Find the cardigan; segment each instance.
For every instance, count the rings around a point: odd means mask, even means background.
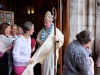
[[[67,47],[64,54],[64,60],[63,71],[63,75],[92,75],[92,71],[91,70],[89,57],[86,51],[85,47],[82,46],[77,40],[73,40]]]

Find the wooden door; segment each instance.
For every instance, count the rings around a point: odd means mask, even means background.
[[[59,4],[59,8],[57,8],[57,26],[62,32],[64,36],[64,43],[62,47],[63,48],[60,48],[59,52],[59,56],[58,65],[59,63],[58,71],[58,75],[62,75],[63,61],[64,52],[66,47],[69,43],[69,41],[70,37],[69,39],[70,33],[69,20],[69,0],[65,0],[61,1],[63,0],[58,0]]]

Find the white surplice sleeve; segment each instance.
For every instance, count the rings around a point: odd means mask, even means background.
[[[58,28],[56,28],[56,35],[59,39],[59,42],[56,43],[56,48],[58,49],[63,45],[64,41],[64,36]]]

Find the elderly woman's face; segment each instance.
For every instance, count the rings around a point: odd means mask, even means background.
[[[27,31],[29,35],[32,35],[34,32],[34,26],[32,26],[31,30]]]
[[[88,43],[83,45],[85,48],[89,48],[91,44],[91,42]]]
[[[10,35],[11,30],[11,26],[8,26],[5,30],[5,34]]]
[[[92,40],[88,43],[83,45],[85,48],[89,48],[89,47],[92,43],[94,40],[95,39],[90,39]]]
[[[44,24],[47,29],[49,29],[52,23],[53,22],[46,19],[44,19]]]
[[[13,26],[11,30],[12,34],[17,34],[17,27],[15,26]]]

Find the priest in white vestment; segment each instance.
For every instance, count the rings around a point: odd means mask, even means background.
[[[47,11],[44,18],[44,27],[42,28],[38,34],[37,39],[36,39],[39,46],[32,58],[33,58],[34,62],[33,64],[29,64],[26,69],[23,73],[22,75],[33,75],[32,71],[33,73],[33,68],[37,63],[41,63],[41,67],[42,73],[41,71],[42,75],[54,75],[54,41],[56,41],[56,60],[57,60],[59,55],[58,51],[59,49],[63,44],[64,40],[64,36],[58,28],[56,28],[56,35],[54,35],[54,27],[53,18],[53,14],[52,16],[50,11]]]

